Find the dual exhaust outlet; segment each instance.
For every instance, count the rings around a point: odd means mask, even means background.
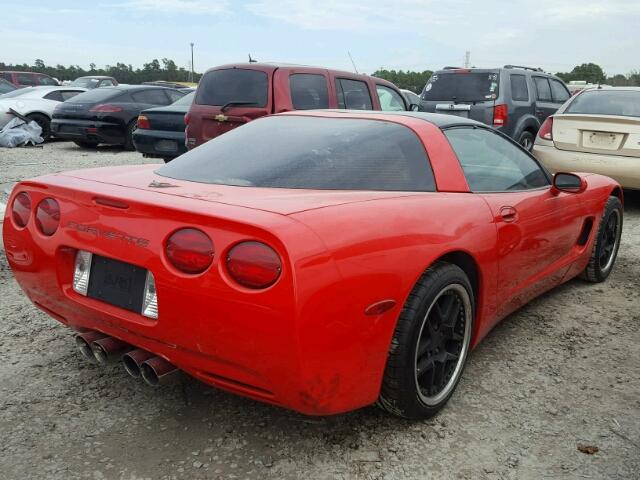
[[[134,378],[142,378],[148,385],[156,387],[175,383],[180,378],[180,370],[168,361],[150,352],[140,349],[136,349],[130,345],[118,339],[108,336],[96,331],[76,334],[75,341],[77,346],[84,357],[99,364],[104,365],[121,359],[126,372]]]

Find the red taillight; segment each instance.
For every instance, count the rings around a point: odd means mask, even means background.
[[[184,124],[187,125],[189,124],[191,117],[190,113],[186,113],[184,117]]]
[[[553,126],[553,117],[549,116],[543,123],[540,128],[538,132],[538,136],[543,139],[548,140],[553,140],[552,130]]]
[[[151,129],[149,120],[146,116],[142,115],[139,115],[137,120],[137,124],[136,125],[138,129]]]
[[[173,233],[166,241],[165,250],[166,255],[170,262],[179,270],[186,273],[195,274],[204,272],[212,263],[214,254],[214,248],[211,239],[202,231],[192,228],[184,228]]]
[[[60,222],[60,210],[58,202],[51,198],[46,198],[38,204],[35,218],[36,224],[39,230],[45,235],[50,236],[54,234],[58,227]]]
[[[506,104],[494,105],[493,124],[495,126],[502,126],[506,125],[508,118],[508,107]]]
[[[14,222],[18,227],[22,228],[26,226],[29,220],[31,212],[31,200],[29,194],[25,192],[20,192],[14,199],[12,206],[12,217]]]
[[[97,113],[109,113],[122,112],[123,108],[119,106],[115,105],[107,104],[100,104],[95,106],[90,109],[90,112]]]
[[[248,288],[257,289],[267,288],[275,283],[279,277],[282,269],[281,259],[278,255],[272,248],[265,244],[255,241],[246,241],[235,246],[229,251],[226,262],[228,271],[232,278],[241,285]]]

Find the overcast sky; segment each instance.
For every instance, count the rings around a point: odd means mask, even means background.
[[[121,62],[138,67],[154,58],[172,58],[180,66],[189,66],[189,42],[195,42],[195,67],[198,72],[215,65],[246,60],[248,52],[259,61],[278,61],[352,69],[348,54],[350,50],[359,71],[369,73],[379,68],[422,70],[462,64],[466,50],[471,51],[471,64],[480,67],[500,66],[507,63],[540,66],[549,71],[566,71],[583,62],[597,62],[609,74],[640,70],[640,0],[511,0],[227,0],[31,0],[27,2],[0,0],[0,62],[32,64],[37,57],[47,64],[77,64],[87,68],[92,61],[100,66]]]

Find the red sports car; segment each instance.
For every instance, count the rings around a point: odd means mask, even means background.
[[[307,111],[262,118],[217,138],[167,164],[92,169],[48,175],[19,183],[13,190],[4,223],[4,240],[8,260],[21,287],[37,307],[80,333],[75,337],[83,353],[101,362],[122,357],[127,371],[153,385],[174,379],[180,370],[216,387],[311,415],[336,414],[374,403],[397,415],[413,418],[430,417],[448,401],[460,379],[469,352],[498,321],[534,297],[578,275],[595,282],[604,281],[612,270],[619,245],[623,218],[621,186],[600,175],[560,173],[552,178],[536,160],[510,139],[484,125],[456,116],[402,112]]]

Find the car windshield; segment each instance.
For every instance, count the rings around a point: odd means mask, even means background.
[[[623,116],[640,117],[640,90],[618,90],[594,89],[585,91],[575,97],[573,101],[569,104],[564,113],[581,114],[606,115]]]
[[[238,69],[223,69],[207,72],[199,83],[195,103],[201,105],[223,106],[233,102],[242,102],[244,107],[266,107],[268,95],[268,78],[266,73],[258,70]]]
[[[499,74],[496,72],[484,71],[486,72],[475,72],[467,70],[453,70],[450,72],[436,72],[429,80],[422,93],[422,100],[429,101],[447,101],[470,102],[492,100],[498,97]]]
[[[256,120],[222,135],[189,152],[157,170],[156,174],[176,179],[213,184],[278,188],[334,190],[435,191],[435,183],[424,147],[415,133],[405,126],[390,122],[361,119],[305,117],[299,116],[276,116]]]
[[[90,88],[95,87],[99,82],[99,80],[95,78],[79,78],[77,79],[71,83],[71,86],[77,86],[81,87]]]
[[[177,106],[191,105],[193,101],[196,92],[192,92],[182,97],[173,103],[172,105]]]

